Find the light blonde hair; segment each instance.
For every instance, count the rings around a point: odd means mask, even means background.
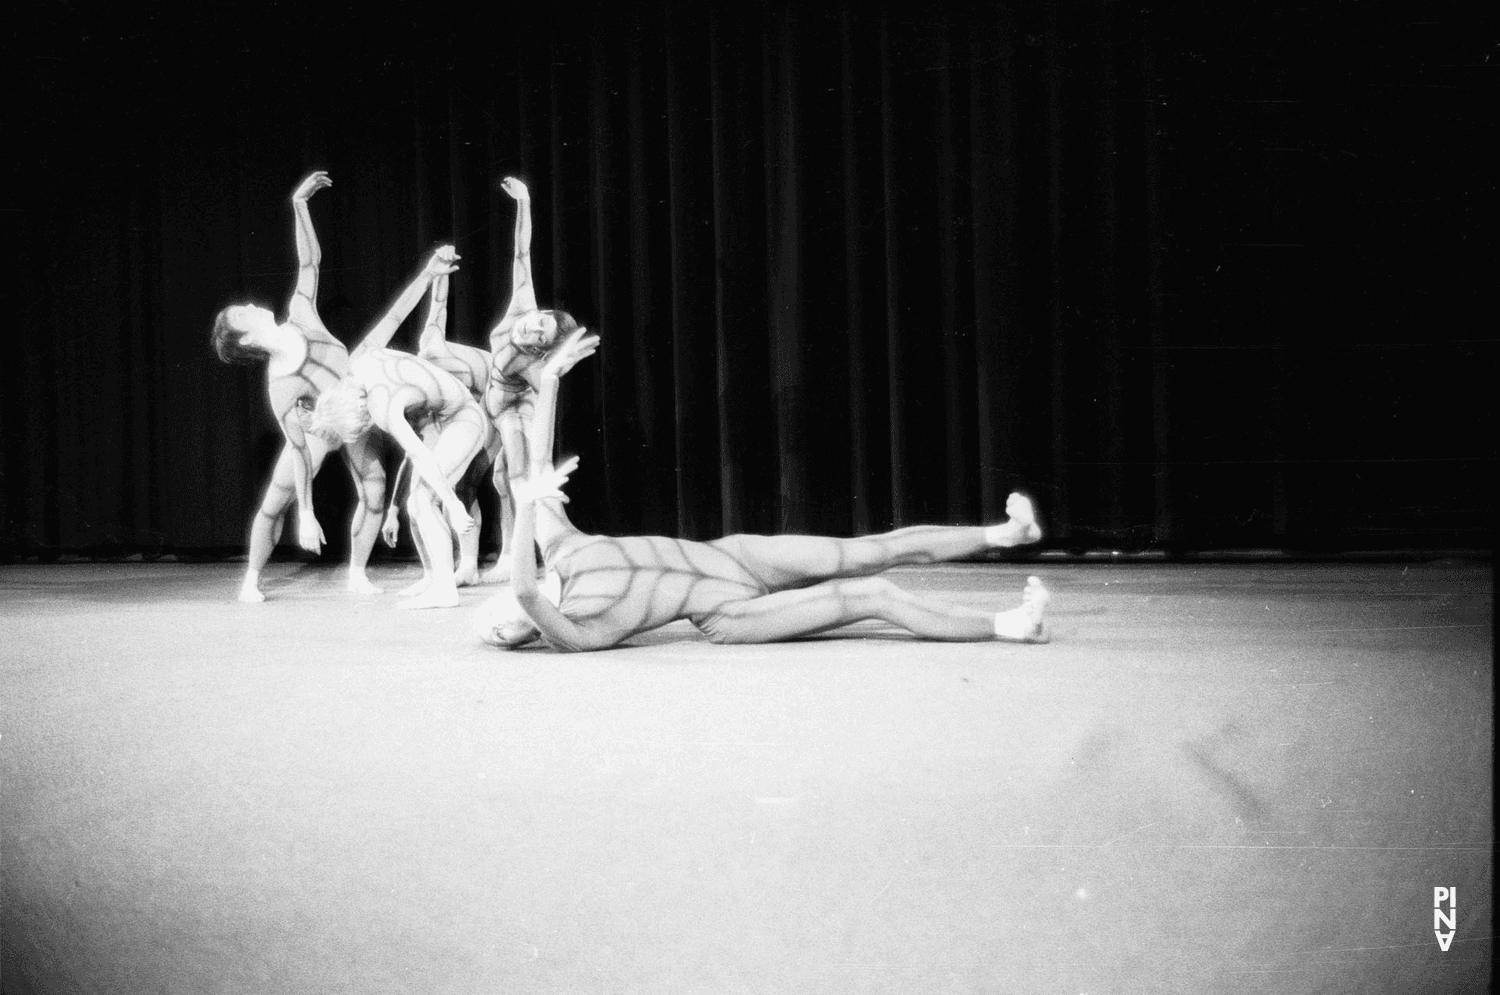
[[[304,422],[305,430],[322,437],[335,444],[353,442],[370,430],[372,420],[368,410],[366,390],[363,385],[346,378],[333,388],[321,394]]]

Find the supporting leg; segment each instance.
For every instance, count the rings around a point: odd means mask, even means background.
[[[413,537],[423,561],[423,579],[402,592],[407,598],[397,604],[400,609],[415,609],[453,607],[460,603],[453,577],[452,535],[435,495],[424,485],[419,485],[413,492],[408,507]]]
[[[367,578],[366,569],[371,553],[380,533],[386,484],[386,474],[377,448],[369,437],[345,446],[344,456],[354,487],[357,502],[350,528],[351,549],[348,570],[347,589],[354,593],[371,595],[380,593],[380,589]]]
[[[460,603],[454,572],[453,550],[454,538],[435,494],[425,485],[414,490],[415,503],[412,510],[416,526],[414,530],[425,549],[425,565],[430,575],[425,591],[399,603],[398,608],[409,609],[455,607]],[[466,409],[442,426],[431,446],[433,454],[450,484],[458,482],[474,457],[483,447],[485,426],[481,410],[476,405]]]
[[[427,511],[427,505],[436,498],[424,484],[416,481],[409,490],[406,504],[407,520],[414,547],[418,552],[422,573],[417,581],[397,593],[403,598],[410,598],[418,596],[427,590],[432,580],[431,562],[424,534],[418,526],[419,517]],[[445,528],[445,535],[452,536]]]
[[[296,453],[288,446],[284,446],[278,458],[256,514],[251,523],[247,555],[247,567],[237,599],[247,603],[262,603],[265,599],[259,588],[261,574],[281,536],[285,515],[294,502],[295,490],[292,462]],[[310,474],[315,476],[329,450],[324,442],[315,436],[309,436],[307,442],[311,461]]]

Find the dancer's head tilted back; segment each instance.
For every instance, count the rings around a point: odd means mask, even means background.
[[[212,331],[211,340],[216,353],[223,362],[234,364],[253,364],[265,360],[269,353],[265,341],[277,327],[274,313],[262,306],[255,304],[236,304],[224,308],[216,316]]]

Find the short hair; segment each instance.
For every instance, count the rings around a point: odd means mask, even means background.
[[[559,309],[542,309],[542,313],[552,315],[557,323],[558,333],[555,341],[562,341],[577,330],[579,326],[576,320],[566,311]]]
[[[321,437],[336,445],[355,441],[369,431],[373,421],[367,409],[366,389],[354,380],[344,379],[331,389],[322,392],[304,420],[304,430]]]
[[[242,365],[254,364],[266,358],[266,353],[257,347],[247,345],[242,341],[243,331],[231,323],[228,316],[229,310],[239,305],[230,305],[221,310],[216,316],[211,335],[211,343],[220,360],[226,363]]]

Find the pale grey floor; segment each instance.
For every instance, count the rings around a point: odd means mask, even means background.
[[[399,613],[392,601],[343,595],[336,569],[272,565],[266,605],[235,604],[236,565],[133,564],[0,567],[0,866],[4,992],[612,992],[1063,992],[1473,992],[1487,984],[1491,953],[1493,694],[1490,568],[1464,562],[1303,566],[1035,565],[1056,594],[1051,646],[942,645],[885,637],[871,626],[840,638],[764,647],[714,647],[681,625],[627,649],[586,656],[491,651],[466,634],[467,611]],[[972,605],[1009,606],[1019,594],[1023,567],[967,564],[892,572],[900,585]],[[1433,887],[1458,887],[1456,943],[1441,953],[1431,929]],[[384,566],[376,578],[393,590],[415,575],[415,567]]]

